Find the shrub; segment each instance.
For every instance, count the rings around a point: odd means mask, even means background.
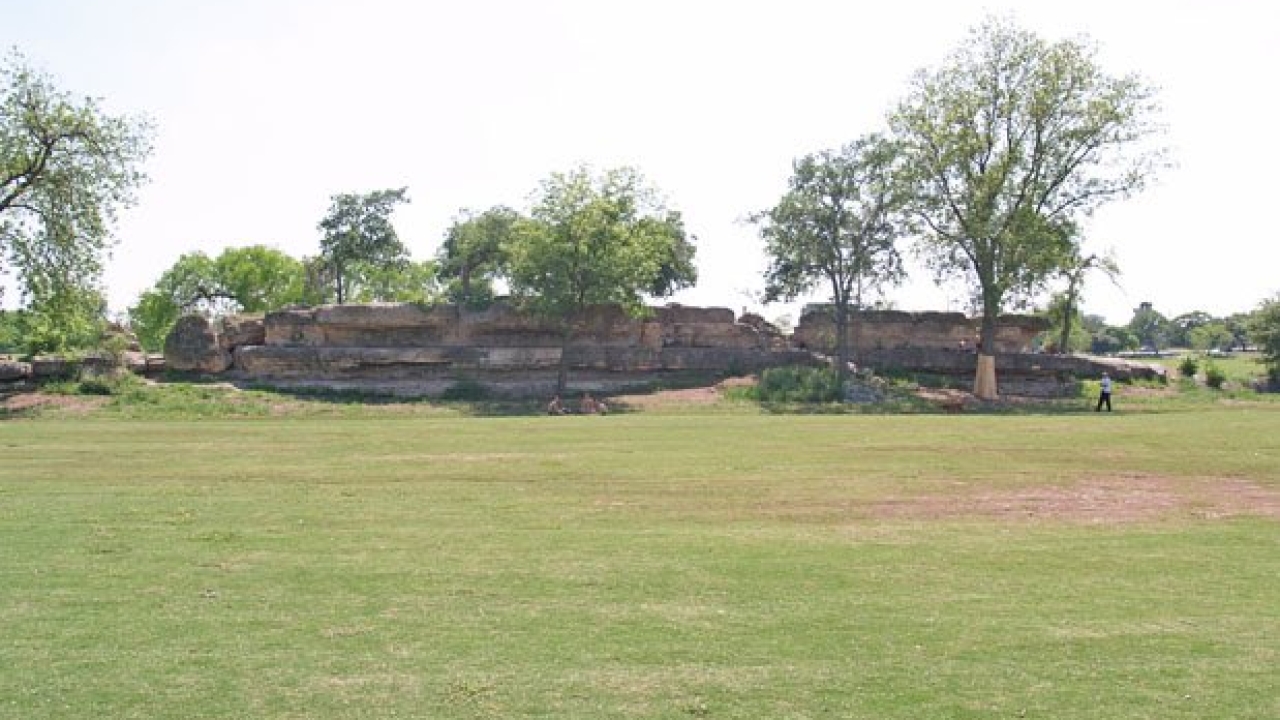
[[[86,374],[81,377],[76,388],[78,394],[85,395],[117,396],[122,395],[135,391],[142,385],[142,381],[132,374],[126,373],[108,373],[106,374]]]
[[[449,401],[476,401],[488,399],[489,394],[488,389],[480,383],[472,379],[461,379],[453,384],[442,393],[442,399]]]
[[[818,368],[799,366],[769,368],[763,372],[756,388],[757,398],[762,401],[771,402],[804,402],[811,403],[834,402],[841,400],[843,396],[838,374],[830,368]]]
[[[1226,375],[1224,371],[1211,361],[1205,364],[1205,372],[1206,384],[1210,387],[1216,389],[1220,389],[1223,385],[1226,379]]]
[[[1179,372],[1182,377],[1191,378],[1195,376],[1199,368],[1198,362],[1190,354],[1183,357],[1178,367]]]

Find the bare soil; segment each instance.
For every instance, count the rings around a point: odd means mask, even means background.
[[[1099,477],[1067,486],[1043,486],[1004,491],[990,491],[898,498],[873,503],[865,510],[869,516],[879,518],[932,520],[959,519],[1056,520],[1075,522],[1111,524],[1169,519],[1216,519],[1245,516],[1280,519],[1280,491],[1245,480],[1233,478],[1178,479],[1156,476]]]
[[[736,377],[727,379],[713,386],[658,391],[652,393],[614,396],[609,401],[632,409],[647,410],[669,406],[713,404],[720,400],[723,390],[731,387],[755,385],[755,377]]]
[[[106,403],[108,398],[100,397],[72,396],[34,391],[0,394],[0,416],[20,414],[38,409],[55,409],[76,414],[86,414]]]

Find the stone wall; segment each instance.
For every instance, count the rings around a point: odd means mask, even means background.
[[[1165,370],[1160,366],[1117,359],[1086,356],[1030,353],[1005,353],[996,355],[997,381],[1000,394],[1039,397],[1072,396],[1078,393],[1081,379],[1100,377],[1105,371],[1118,381],[1159,380],[1165,378]],[[977,353],[950,348],[906,348],[901,347],[865,351],[861,361],[883,375],[898,372],[926,372],[935,377],[949,378],[948,386],[959,388],[972,387],[977,365]]]
[[[572,329],[566,346],[563,327],[500,304],[476,312],[449,306],[428,307],[409,304],[371,304],[289,309],[256,317],[234,317],[213,321],[191,316],[180,321],[166,342],[166,361],[169,369],[226,375],[233,379],[285,388],[352,390],[435,397],[464,382],[481,384],[497,396],[545,396],[553,390],[563,353],[572,389],[606,393],[644,389],[657,383],[696,382],[783,365],[816,364],[834,349],[834,331],[829,314],[807,312],[790,341],[757,315],[735,316],[731,309],[672,306],[652,308],[645,318],[633,318],[615,306],[593,307]],[[860,312],[854,323],[861,349],[857,362],[883,371],[927,372],[954,379],[958,388],[973,382],[975,322],[958,313]],[[1022,352],[1044,325],[1040,318],[1002,317],[996,359],[1002,393],[1046,396],[1071,392],[1078,378],[1096,377],[1107,369],[1119,380],[1160,375],[1154,367],[1069,356],[1065,357]]]
[[[196,317],[183,318],[166,341],[167,365],[174,370],[216,373],[282,387],[353,389],[411,395],[439,395],[460,381],[478,382],[500,395],[544,394],[553,388],[563,354],[573,388],[606,392],[643,387],[678,376],[716,377],[729,372],[752,372],[775,365],[814,363],[811,353],[791,348],[781,335],[767,327],[738,321],[730,309],[671,306],[652,308],[645,318],[633,318],[616,306],[593,306],[569,331],[569,343],[560,324],[522,313],[502,303],[475,312],[448,305],[428,307],[411,304],[369,304],[287,309],[258,318],[240,317],[211,321]]]
[[[877,350],[904,348],[931,349],[970,349],[976,347],[980,328],[980,318],[968,318],[963,313],[880,311],[861,311],[851,314],[849,331],[850,348],[856,348],[855,359],[862,353]],[[836,330],[832,310],[829,306],[819,305],[807,307],[793,334],[793,344],[820,352],[833,353],[836,346]],[[997,353],[1014,353],[1029,352],[1035,336],[1049,328],[1048,320],[1032,316],[1006,315],[998,318],[995,343]]]
[[[7,356],[0,356],[0,390],[23,388],[29,384],[37,384],[49,381],[73,379],[85,372],[99,374],[122,369],[138,375],[153,376],[161,374],[165,369],[164,356],[136,351],[126,351],[117,359],[94,353],[73,357],[42,355],[23,361]]]

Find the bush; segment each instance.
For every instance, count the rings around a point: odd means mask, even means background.
[[[462,379],[453,384],[442,393],[442,399],[449,401],[478,401],[487,399],[489,395],[488,389],[480,383],[471,379]]]
[[[1211,362],[1207,362],[1205,366],[1205,372],[1206,384],[1210,387],[1216,389],[1220,389],[1223,385],[1226,379],[1226,375],[1224,371],[1215,364]]]
[[[79,395],[119,396],[132,392],[142,386],[142,381],[134,375],[127,373],[109,373],[105,374],[86,374],[81,377],[76,388]]]
[[[1199,369],[1198,363],[1194,357],[1188,355],[1183,357],[1178,367],[1179,372],[1182,377],[1189,378],[1193,378]]]
[[[830,368],[818,368],[799,366],[769,368],[762,373],[756,389],[757,399],[768,402],[788,402],[819,403],[840,401],[843,397],[838,374]]]

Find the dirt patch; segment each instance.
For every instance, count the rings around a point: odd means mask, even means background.
[[[649,410],[666,406],[679,405],[707,405],[717,403],[721,398],[723,390],[732,387],[755,385],[756,381],[755,377],[736,377],[727,379],[713,386],[659,391],[650,393],[615,396],[609,399],[610,403],[623,407],[640,410]]]
[[[106,403],[108,399],[104,397],[71,396],[34,391],[16,393],[0,396],[0,417],[28,414],[38,411],[55,410],[77,414],[86,414]]]
[[[1094,479],[1068,486],[1044,486],[1002,491],[988,491],[888,499],[871,504],[866,510],[870,517],[900,519],[1002,519],[1055,520],[1089,523],[1124,523],[1176,518],[1215,519],[1242,516],[1254,516],[1280,519],[1280,491],[1245,480],[1230,478],[1178,479],[1140,476]]]

